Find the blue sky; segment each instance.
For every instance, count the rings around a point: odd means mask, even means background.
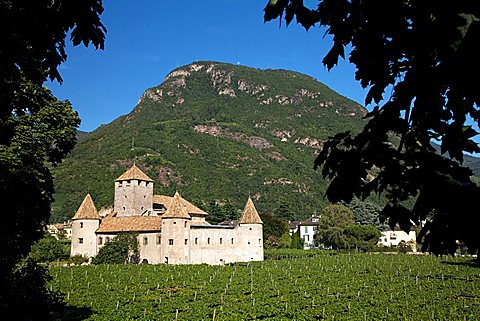
[[[306,31],[294,21],[288,28],[283,24],[279,27],[279,21],[263,23],[263,9],[268,0],[206,0],[202,1],[148,0],[133,1],[119,0],[104,0],[105,11],[102,16],[102,20],[108,31],[104,50],[67,46],[68,61],[59,68],[64,81],[62,85],[55,83],[45,83],[60,99],[68,99],[79,113],[82,120],[81,130],[90,131],[132,110],[143,92],[148,88],[158,85],[171,70],[179,66],[202,60],[210,60],[239,64],[262,69],[273,68],[294,70],[312,76],[341,94],[362,104],[366,93],[354,79],[354,68],[344,61],[329,72],[321,65],[321,60],[332,44],[328,37],[324,38],[325,30],[317,28]]]

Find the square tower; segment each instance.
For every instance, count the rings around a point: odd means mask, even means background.
[[[144,173],[134,164],[131,168],[115,180],[115,187],[114,210],[117,214],[118,217],[125,216],[136,216],[144,214],[147,214],[152,211],[153,201],[153,180]]]

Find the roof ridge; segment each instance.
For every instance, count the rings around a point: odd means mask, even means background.
[[[247,201],[241,217],[239,221],[239,224],[263,224],[263,223],[259,215],[251,198],[249,197]]]
[[[139,168],[134,164],[130,168],[115,180],[115,181],[119,181],[135,179],[140,180],[152,182],[154,181],[149,177]]]
[[[176,192],[171,203],[168,207],[166,211],[162,216],[162,218],[184,218],[188,219],[191,218],[187,211],[186,205],[178,192]]]
[[[77,211],[72,220],[87,219],[96,219],[100,220],[101,219],[95,206],[90,194],[87,194]]]

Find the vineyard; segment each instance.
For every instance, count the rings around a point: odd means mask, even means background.
[[[360,254],[321,254],[289,259],[237,264],[228,266],[186,265],[181,266],[163,265],[110,265],[63,267],[50,268],[53,279],[50,284],[51,290],[59,290],[65,294],[66,309],[57,316],[57,320],[477,320],[480,315],[480,268],[473,266],[469,261],[460,258],[406,255]]]

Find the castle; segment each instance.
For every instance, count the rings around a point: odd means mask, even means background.
[[[72,229],[71,255],[95,256],[104,245],[122,232],[133,232],[137,233],[140,262],[154,264],[164,263],[169,264],[209,264],[216,265],[235,262],[258,261],[263,260],[263,224],[251,199],[248,199],[241,218],[236,225],[212,225],[206,221],[206,213],[180,196],[178,192],[172,197],[161,195],[153,195],[153,180],[134,165],[115,180],[113,210],[102,219],[88,193],[73,218]]]

